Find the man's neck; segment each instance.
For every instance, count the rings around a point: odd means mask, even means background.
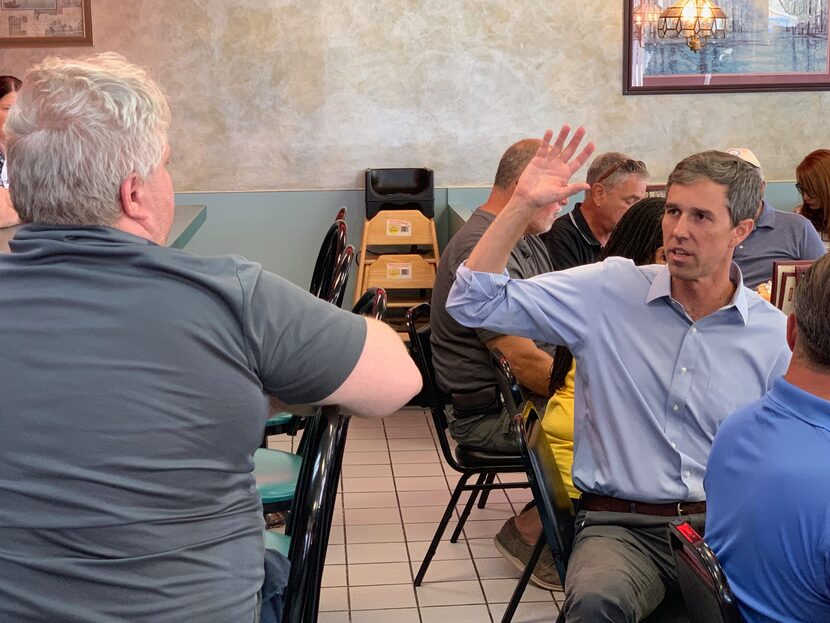
[[[728,304],[734,296],[737,286],[730,280],[728,269],[715,277],[706,278],[695,280],[684,280],[672,277],[671,282],[671,296],[682,305],[689,316],[695,321],[702,319]]]
[[[830,402],[830,373],[819,371],[805,363],[802,358],[798,354],[794,354],[789,367],[784,377],[788,382],[804,391]]]
[[[602,212],[590,197],[590,193],[586,193],[586,198],[580,208],[581,213],[595,239],[603,246],[606,244],[614,227],[614,223],[609,223],[603,216]]]
[[[494,186],[486,202],[478,208],[495,216],[496,216],[502,211],[507,204],[512,194],[512,190],[502,189],[496,186]]]

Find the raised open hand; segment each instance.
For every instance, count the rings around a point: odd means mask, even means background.
[[[571,130],[568,125],[562,125],[555,142],[551,144],[553,133],[549,128],[545,133],[537,153],[527,166],[518,180],[514,195],[526,208],[536,208],[563,201],[572,195],[589,188],[585,183],[568,184],[571,177],[588,159],[596,147],[590,142],[574,157],[585,134],[585,129],[579,126],[565,147],[565,143]]]

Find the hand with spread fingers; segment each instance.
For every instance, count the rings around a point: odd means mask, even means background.
[[[553,133],[549,128],[545,133],[537,153],[527,166],[518,181],[514,196],[520,204],[534,209],[563,201],[572,195],[589,188],[587,183],[568,184],[570,178],[588,159],[595,150],[594,144],[590,142],[574,157],[585,134],[585,129],[579,126],[565,147],[571,128],[567,125],[562,125],[555,142],[551,144]]]

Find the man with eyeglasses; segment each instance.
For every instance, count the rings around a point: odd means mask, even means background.
[[[633,205],[646,196],[646,182],[649,176],[646,165],[622,153],[608,152],[596,157],[587,171],[586,182],[591,187],[586,190],[584,201],[577,204],[569,214],[557,220],[548,232],[541,235],[550,255],[554,270],[561,270],[594,262],[620,218]]]
[[[573,483],[583,492],[576,517],[576,532],[565,585],[564,613],[568,623],[640,621],[656,610],[667,594],[677,595],[677,573],[667,535],[667,524],[681,516],[702,528],[706,510],[703,478],[714,435],[726,415],[764,395],[787,367],[790,355],[786,342],[786,317],[743,285],[739,268],[732,263],[732,251],[749,235],[761,196],[760,178],[747,162],[723,152],[709,151],[690,156],[679,163],[668,178],[663,234],[668,265],[635,266],[631,261],[618,258],[522,280],[509,278],[503,271],[507,252],[535,213],[587,187],[568,181],[593,150],[591,144],[576,155],[585,131],[580,128],[569,142],[570,129],[565,125],[554,143],[550,130],[518,183],[512,198],[459,269],[446,307],[461,325],[486,328],[567,346],[576,358]]]
[[[809,221],[802,216],[794,213],[775,210],[766,200],[762,199],[754,218],[754,228],[751,234],[735,249],[733,259],[741,270],[745,286],[753,288],[772,279],[773,261],[778,260],[800,260],[815,259],[825,254],[825,248],[818,233]],[[765,189],[765,181],[759,160],[751,150],[744,148],[730,148],[725,152],[743,159],[754,167],[761,179],[762,189]]]

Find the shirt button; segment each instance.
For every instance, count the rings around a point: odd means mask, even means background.
[[[681,369],[681,373],[684,374],[688,373],[687,372],[687,368],[686,367],[682,367]]]
[[[685,473],[685,475],[687,478],[691,477],[691,472],[687,470]]]
[[[691,329],[691,334],[693,335],[697,333],[697,328],[693,327]]]
[[[671,445],[672,448],[675,449],[676,449],[676,443],[672,442]]]
[[[739,249],[743,249],[744,247],[744,245],[739,245]]]
[[[673,411],[677,412],[679,410],[679,406],[676,404],[674,404],[672,408],[673,408]]]

